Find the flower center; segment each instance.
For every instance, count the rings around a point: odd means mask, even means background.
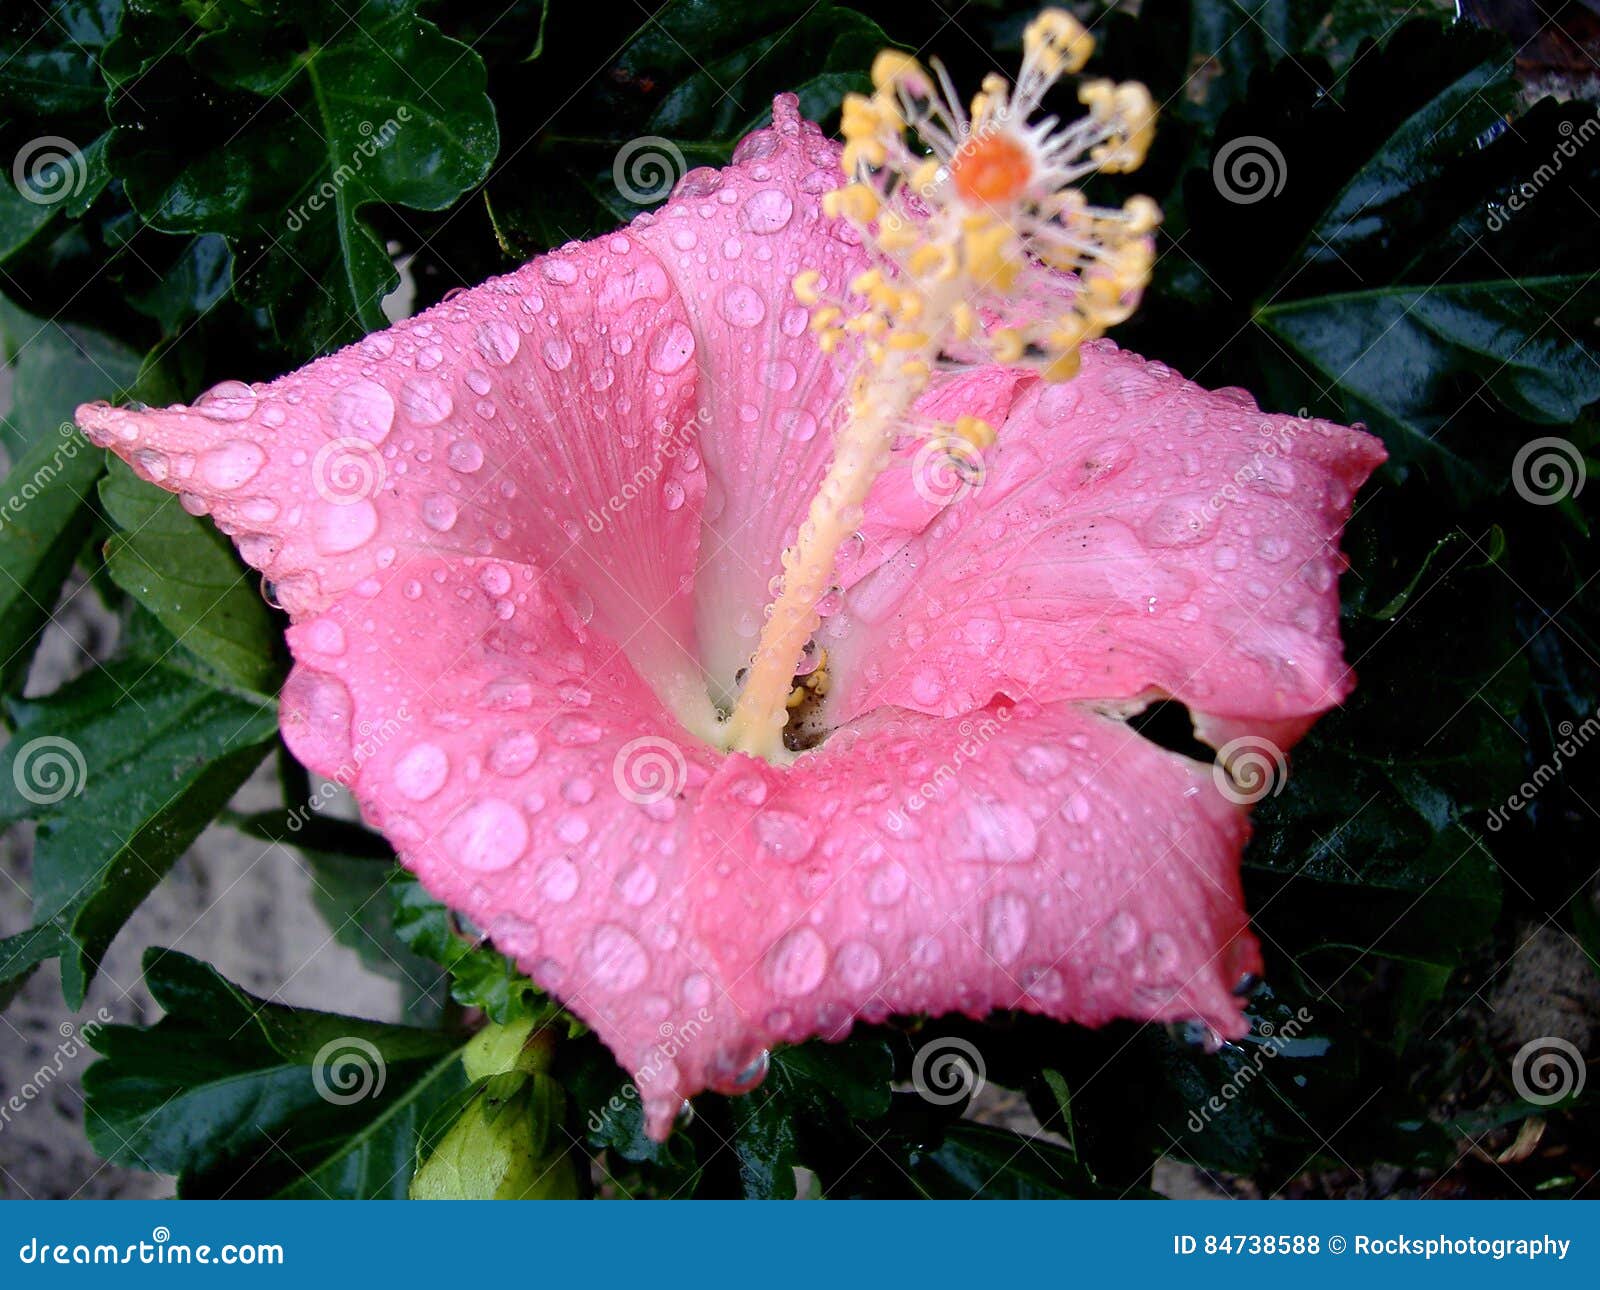
[[[994,445],[995,429],[973,416],[950,423],[919,424],[910,413],[936,367],[958,346],[1002,363],[1028,363],[1052,381],[1075,375],[1080,345],[1131,314],[1150,274],[1158,210],[1148,198],[1134,198],[1121,208],[1093,208],[1072,184],[1090,172],[1131,170],[1141,164],[1153,132],[1154,109],[1143,85],[1090,81],[1079,87],[1087,115],[1058,131],[1053,120],[1028,126],[1046,91],[1063,75],[1080,71],[1094,44],[1078,20],[1061,10],[1045,10],[1024,31],[1024,60],[1014,88],[990,76],[966,112],[939,64],[930,73],[907,54],[886,50],[873,63],[873,95],[847,95],[842,108],[843,167],[850,182],[824,198],[824,213],[851,222],[877,254],[878,264],[847,283],[824,282],[815,270],[798,274],[793,287],[826,354],[853,340],[861,350],[833,460],[783,561],[782,579],[732,714],[722,728],[723,745],[782,764],[795,754],[791,714],[812,708],[826,687],[800,681],[842,546],[861,524],[868,493],[901,437],[929,438],[968,470]],[[1062,301],[1053,315],[1039,305]]]
[[[950,173],[957,194],[966,202],[973,205],[1006,203],[1020,196],[1032,178],[1032,163],[1027,151],[1018,141],[1005,135],[996,134],[990,137],[970,140],[955,154],[950,166]]]

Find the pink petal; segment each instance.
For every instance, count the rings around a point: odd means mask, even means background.
[[[1150,745],[1122,723],[1072,705],[1029,705],[998,705],[959,721],[882,709],[838,734],[786,772],[743,757],[728,759],[706,789],[695,820],[699,847],[711,863],[691,904],[698,934],[745,1026],[738,1049],[679,1054],[687,1090],[698,1085],[696,1057],[734,1067],[770,1044],[844,1035],[856,1017],[959,1011],[978,1018],[997,1008],[1016,1008],[1094,1025],[1118,1017],[1164,1020],[1200,1018],[1226,1036],[1246,1030],[1234,989],[1260,962],[1243,907],[1236,860],[1249,829],[1244,814],[1221,794],[1208,768]]]
[[[1236,872],[1246,816],[1219,793],[1210,769],[1152,746],[1121,723],[1071,705],[996,707],[959,721],[885,710],[862,720],[786,771],[743,756],[719,757],[686,737],[625,660],[549,595],[535,570],[479,560],[437,560],[412,583],[350,596],[289,633],[298,664],[284,697],[285,734],[297,756],[318,772],[345,781],[431,892],[468,916],[601,1036],[639,1083],[653,1134],[664,1137],[683,1099],[706,1087],[736,1090],[755,1076],[765,1048],[817,1034],[840,1038],[858,1016],[1019,1008],[1092,1024],[1116,1017],[1202,1019],[1227,1036],[1244,1030],[1233,986],[1260,963],[1247,929]]]
[[[536,570],[483,559],[417,559],[408,578],[348,596],[288,633],[297,664],[283,695],[283,730],[292,751],[313,770],[351,786],[367,820],[383,831],[431,893],[468,916],[507,954],[591,1025],[634,1073],[653,1113],[669,1124],[685,1093],[704,1086],[703,1071],[690,1083],[656,1052],[673,1022],[715,1041],[722,1029],[740,1030],[710,976],[694,975],[710,955],[693,941],[693,904],[709,871],[694,838],[693,802],[721,758],[685,734],[614,644],[578,621]]]
[[[819,196],[842,183],[837,146],[799,116],[797,98],[786,94],[774,101],[772,127],[746,136],[726,169],[697,169],[686,175],[665,207],[635,223],[630,233],[659,257],[683,295],[701,376],[700,407],[714,431],[703,443],[709,488],[702,559],[696,594],[701,646],[711,683],[727,694],[752,651],[783,546],[790,542],[831,457],[832,435],[848,362],[824,356],[808,330],[809,314],[794,298],[792,279],[807,268],[821,273],[821,290],[839,293],[868,264],[857,235],[846,224],[823,217]]]
[[[416,555],[488,556],[535,563],[559,575],[577,607],[626,646],[630,656],[664,685],[698,684],[691,593],[704,482],[693,396],[696,375],[665,342],[686,333],[685,314],[659,261],[622,235],[544,257],[269,384],[226,383],[190,406],[140,412],[85,404],[77,418],[91,438],[123,456],[142,476],[182,494],[191,511],[206,509],[273,583],[280,602],[297,618],[320,611],[364,579],[401,580]]]
[[[1292,743],[1317,714],[1339,703],[1354,685],[1339,644],[1337,578],[1345,564],[1336,544],[1355,492],[1385,456],[1376,438],[1323,421],[1265,414],[1239,392],[1207,392],[1165,368],[1102,343],[1088,348],[1079,377],[1056,387],[1037,383],[1019,393],[979,488],[945,507],[921,501],[926,526],[851,590],[843,613],[824,629],[834,674],[833,707],[840,721],[887,704],[948,716],[986,705],[996,694],[1137,704],[1159,692],[1189,704],[1203,736],[1222,739],[1249,731]],[[910,527],[920,468],[906,452],[873,491],[868,524],[885,508],[898,528]]]

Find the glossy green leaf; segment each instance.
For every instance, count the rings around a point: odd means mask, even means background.
[[[456,921],[456,916],[429,895],[413,877],[396,875],[390,885],[395,910],[394,925],[397,936],[412,952],[441,966],[451,977],[451,997],[462,1006],[481,1008],[494,1022],[501,1023],[553,1009],[551,1004],[515,966],[485,943],[465,936]]]
[[[432,1109],[462,1087],[457,1036],[289,1007],[252,997],[209,967],[174,951],[151,949],[145,958],[145,981],[166,1015],[152,1027],[112,1026],[95,1033],[94,1045],[103,1056],[84,1076],[89,1140],[111,1161],[180,1175],[180,1194],[365,1198],[402,1197],[409,1181],[417,1131]]]
[[[213,670],[223,682],[255,693],[273,694],[283,671],[275,644],[277,632],[259,590],[259,577],[241,563],[229,542],[212,525],[186,513],[175,495],[140,481],[121,460],[112,460],[99,486],[100,502],[114,528],[105,549],[106,571],[114,582],[142,605],[171,633],[178,645]]]
[[[430,211],[447,207],[483,178],[499,147],[480,57],[416,15],[416,0],[363,0],[348,12],[308,3],[218,7],[203,28],[195,26],[180,0],[163,0],[131,11],[104,60],[115,92],[109,164],[143,218],[166,232],[223,234],[234,254],[234,288],[242,300],[267,309],[281,332],[311,350],[321,350],[385,323],[380,302],[399,280],[382,237],[370,222],[367,208],[384,205]],[[190,109],[197,96],[209,105],[199,117]]]
[[[261,760],[277,730],[274,706],[220,692],[181,672],[130,660],[93,670],[44,698],[11,703],[15,735],[0,754],[0,828],[26,818],[38,821],[33,862],[34,928],[0,943],[0,981],[13,979],[45,957],[61,953],[63,990],[70,1007],[79,1006],[101,956],[127,918]]]

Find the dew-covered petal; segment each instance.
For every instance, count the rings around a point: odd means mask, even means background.
[[[188,407],[141,411],[86,404],[77,416],[90,438],[120,454],[144,477],[182,495],[192,510],[206,509],[272,582],[278,599],[297,618],[320,611],[364,579],[404,580],[407,561],[420,554],[500,558],[537,564],[558,578],[573,602],[663,686],[697,675],[690,591],[704,490],[691,367],[666,370],[651,358],[658,338],[686,325],[677,294],[659,260],[625,236],[614,236],[551,254],[268,384],[224,383]]]
[[[828,463],[849,356],[824,356],[808,329],[809,313],[794,297],[792,279],[803,270],[817,271],[822,292],[840,294],[867,262],[858,237],[845,223],[822,216],[820,195],[842,183],[837,146],[799,116],[797,99],[787,94],[774,101],[773,124],[744,138],[727,168],[691,170],[663,208],[637,220],[629,232],[658,256],[682,294],[690,326],[681,336],[663,338],[663,360],[700,369],[699,408],[713,429],[703,440],[708,483],[703,562],[696,591],[701,646],[712,684],[728,695],[735,674],[753,651],[783,547],[791,541]]]
[[[1122,1017],[1153,1020],[1200,1019],[1227,1037],[1246,1029],[1235,987],[1261,964],[1244,913],[1237,862],[1249,828],[1243,810],[1221,792],[1210,767],[1160,749],[1120,722],[1076,705],[997,704],[959,720],[879,709],[785,771],[745,757],[729,758],[706,788],[696,820],[698,849],[710,861],[691,906],[697,941],[707,947],[747,1027],[733,1049],[696,1048],[721,1068],[737,1066],[777,1043],[843,1036],[855,1019],[1015,1008],[1091,1025]],[[678,1060],[693,1084],[693,1056]]]
[[[927,473],[939,465],[903,452],[869,499],[869,523],[881,506],[902,529],[920,501],[926,525],[853,588],[825,633],[834,675],[833,710],[840,721],[887,703],[949,716],[981,707],[997,694],[1135,704],[1161,693],[1189,704],[1202,736],[1223,741],[1245,731],[1272,737],[1285,747],[1354,685],[1338,636],[1339,537],[1356,491],[1385,456],[1376,438],[1329,422],[1263,413],[1240,391],[1206,392],[1167,368],[1101,343],[1086,348],[1081,375],[1062,385],[1031,384],[1018,393],[975,488]]]
[[[703,972],[710,951],[696,942],[692,909],[705,859],[695,847],[693,805],[720,758],[688,736],[613,643],[576,619],[535,568],[477,559],[446,560],[416,560],[407,578],[364,592],[356,590],[288,632],[296,664],[283,696],[283,731],[290,748],[311,770],[350,787],[368,823],[381,830],[431,894],[467,916],[542,986],[591,1025],[636,1078],[651,1115],[668,1123],[693,1085],[673,1063],[675,1027],[715,1048],[733,1042],[743,1028],[721,982]]]

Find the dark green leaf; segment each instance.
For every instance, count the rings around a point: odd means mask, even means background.
[[[113,581],[154,615],[179,644],[215,672],[223,682],[265,695],[275,692],[282,668],[275,657],[275,627],[258,590],[257,576],[240,563],[231,545],[211,526],[184,511],[175,495],[141,482],[121,460],[113,460],[99,486],[100,501],[115,529],[106,545],[106,570]]]
[[[314,352],[384,324],[381,300],[399,281],[383,239],[369,221],[364,208],[385,205],[428,211],[445,209],[484,177],[499,145],[480,57],[416,16],[417,0],[362,0],[349,12],[311,4],[218,7],[203,28],[192,25],[186,4],[167,0],[133,10],[104,58],[114,92],[110,166],[143,218],[164,231],[223,235],[233,251],[235,288],[242,299],[269,310],[279,329]]]
[[[105,1057],[86,1072],[87,1124],[91,1142],[108,1160],[180,1175],[180,1194],[362,1198],[403,1197],[413,1164],[416,1134],[433,1109],[464,1085],[456,1036],[283,1006],[254,998],[196,959],[154,948],[146,954],[145,981],[166,1015],[153,1027],[112,1026],[95,1033],[94,1045]]]
[[[428,895],[414,878],[398,875],[391,884],[395,908],[395,933],[411,951],[442,966],[451,976],[451,997],[463,1006],[480,1008],[497,1024],[552,1009],[552,1005],[510,961],[483,942],[462,933],[452,913]]]
[[[70,1006],[78,1007],[101,956],[126,919],[261,760],[277,728],[274,708],[211,689],[180,671],[128,661],[93,670],[44,699],[13,702],[15,734],[3,753],[4,773],[0,773],[0,827],[28,818],[39,821],[33,860],[34,929],[0,944],[0,980],[9,980],[51,954],[62,953],[63,990]]]

